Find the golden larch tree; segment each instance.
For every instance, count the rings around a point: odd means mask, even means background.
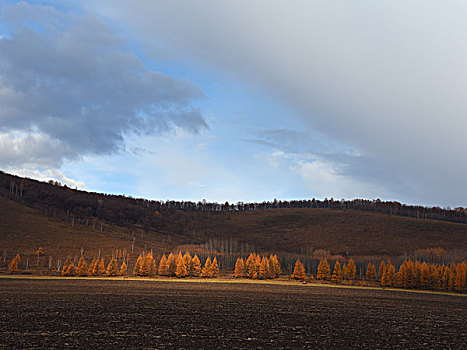
[[[184,261],[187,271],[187,275],[188,277],[191,273],[192,267],[192,258],[189,252],[186,252],[183,257]]]
[[[133,275],[138,276],[141,274],[143,263],[143,258],[141,254],[140,254],[137,259],[134,266],[133,271]]]
[[[191,274],[195,277],[197,277],[200,275],[201,271],[201,264],[199,259],[196,254],[192,260],[192,270]]]
[[[92,276],[97,276],[98,272],[98,262],[99,262],[97,258],[95,256],[91,262],[88,268],[88,274]]]
[[[158,270],[158,274],[161,276],[167,276],[169,275],[169,271],[167,261],[166,255],[165,254],[161,257]]]
[[[189,274],[188,273],[186,266],[185,261],[181,253],[180,251],[176,261],[176,268],[175,275],[180,278],[185,277]]]
[[[430,289],[431,285],[432,277],[430,273],[430,269],[428,264],[425,262],[424,261],[421,265],[421,275],[420,280],[421,288],[424,289]]]
[[[78,262],[78,263],[77,267],[76,272],[78,276],[86,276],[88,271],[87,266],[87,264],[84,257],[82,256],[81,256]]]
[[[127,265],[125,260],[123,260],[123,261],[120,268],[120,275],[122,276],[126,275],[127,271]]]
[[[303,264],[302,264],[300,260],[297,260],[295,264],[294,270],[291,276],[291,278],[300,280],[304,280],[305,278],[305,268]]]
[[[343,279],[343,276],[340,263],[338,260],[336,260],[333,271],[332,278],[332,282],[337,283],[341,283]]]
[[[382,283],[382,277],[385,272],[386,268],[386,263],[385,265],[384,261],[381,261],[378,271],[378,282],[381,283]]]
[[[234,276],[236,278],[240,278],[245,276],[245,266],[243,258],[238,258],[235,265]]]
[[[455,288],[458,291],[462,291],[466,289],[466,263],[465,261],[462,263],[458,263],[456,267],[456,271]]]
[[[355,280],[356,274],[356,266],[354,260],[351,258],[350,258],[346,266],[345,276],[347,280],[351,281]]]
[[[263,257],[262,258],[260,264],[258,275],[258,278],[261,279],[267,279],[269,276],[268,272],[269,272],[268,262],[267,258]]]
[[[20,259],[20,255],[18,253],[9,263],[8,268],[8,272],[11,274],[17,271]]]
[[[209,256],[206,260],[206,261],[201,273],[201,277],[207,278],[212,277],[212,263],[210,258]]]
[[[112,258],[109,263],[106,270],[106,275],[110,277],[115,276],[117,276],[119,273],[119,267],[116,259],[114,258]]]
[[[375,265],[370,262],[369,262],[367,267],[366,276],[366,280],[372,282],[370,281],[375,281],[376,277],[376,272]]]
[[[330,267],[328,262],[326,258],[320,260],[317,271],[317,279],[320,280],[329,280],[331,277]]]
[[[219,274],[219,265],[216,257],[213,258],[211,268],[212,272],[212,276],[210,277],[217,277]]]
[[[98,274],[100,275],[105,273],[106,271],[104,258],[102,256],[98,265]]]
[[[167,259],[168,271],[169,271],[168,275],[171,276],[175,276],[176,266],[176,260],[177,260],[174,254],[170,253]]]

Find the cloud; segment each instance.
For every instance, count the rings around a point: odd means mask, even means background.
[[[86,190],[86,186],[84,182],[75,180],[68,177],[64,175],[61,171],[54,169],[45,170],[43,171],[35,170],[28,168],[23,169],[16,169],[9,172],[15,175],[29,178],[33,178],[40,181],[45,181],[54,180],[59,182],[63,185],[67,185],[69,187],[84,190]]]
[[[204,97],[203,91],[190,81],[174,78],[158,72],[146,69],[142,59],[133,54],[125,40],[95,14],[61,11],[51,7],[20,2],[3,8],[1,18],[8,27],[8,33],[0,38],[0,125],[2,154],[0,160],[2,165],[19,165],[32,164],[58,167],[64,159],[73,160],[87,154],[111,154],[124,148],[126,137],[133,135],[158,134],[176,128],[196,133],[207,127],[201,109],[193,104]],[[13,135],[21,132],[21,136]]]
[[[467,90],[467,38],[467,3],[451,0],[441,2],[420,0],[406,1],[389,0],[372,3],[365,1],[297,1],[292,5],[279,1],[251,1],[247,3],[207,1],[202,6],[188,1],[167,2],[159,1],[141,1],[137,3],[120,1],[104,2],[95,5],[102,14],[126,24],[134,34],[147,44],[148,53],[156,56],[162,54],[196,65],[214,66],[234,74],[246,84],[255,84],[293,107],[307,125],[305,132],[316,131],[351,148],[356,156],[341,170],[343,175],[360,176],[362,181],[370,177],[401,200],[446,205],[466,205],[467,149],[467,100],[464,95]]]

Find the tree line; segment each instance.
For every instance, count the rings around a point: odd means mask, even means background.
[[[410,289],[441,290],[462,292],[467,290],[466,286],[467,272],[467,262],[445,264],[433,263],[409,260],[404,260],[397,270],[390,260],[386,261],[382,260],[377,270],[373,263],[369,262],[367,266],[362,281],[356,281],[356,266],[352,258],[342,265],[337,259],[332,270],[326,258],[320,260],[316,275],[309,275],[311,279],[326,281],[330,281],[333,283],[347,283],[362,282],[377,283],[383,287],[394,287]],[[305,268],[301,261],[297,259],[291,277],[298,280],[303,280],[307,279]]]
[[[183,230],[185,217],[176,214],[182,212],[243,211],[294,208],[322,208],[346,210],[362,210],[409,217],[467,223],[467,208],[460,207],[455,209],[435,207],[429,207],[405,205],[395,201],[367,200],[361,199],[347,200],[323,199],[325,200],[310,199],[286,201],[282,200],[265,201],[258,203],[246,203],[242,202],[232,203],[224,203],[208,202],[204,200],[198,202],[186,201],[159,201],[128,197],[123,195],[110,195],[87,192],[69,188],[56,182],[47,183],[6,174],[0,171],[0,194],[6,197],[43,211],[47,215],[69,221],[73,224],[78,223],[102,229],[106,222],[121,225],[140,225],[147,229],[162,230],[174,233]]]
[[[290,278],[300,280],[310,280],[327,281],[338,284],[354,284],[371,285],[377,284],[383,287],[393,287],[413,289],[440,290],[463,292],[467,291],[466,283],[467,277],[467,262],[444,264],[407,259],[397,268],[392,264],[390,259],[381,261],[378,268],[372,262],[368,263],[361,278],[357,276],[357,267],[352,257],[345,263],[336,260],[332,269],[326,257],[319,260],[316,274],[306,273],[305,265],[297,258]],[[72,259],[68,258],[60,268],[61,276],[120,276],[131,275],[145,277],[161,276],[182,278],[189,277],[215,278],[219,276],[220,269],[217,257],[207,256],[202,263],[196,254],[192,257],[190,253],[164,254],[158,259],[150,252],[143,252],[139,254],[131,271],[128,265],[128,256],[116,253],[122,251],[115,251],[107,265],[103,257],[95,257],[89,264],[82,254],[77,263]],[[236,261],[233,276],[237,278],[264,279],[272,279],[284,276],[278,255],[263,256],[251,252],[247,258],[239,257]],[[8,273],[14,273],[18,271],[21,258],[17,253],[8,264]]]

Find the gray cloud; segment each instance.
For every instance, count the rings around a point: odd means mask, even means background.
[[[137,3],[120,1],[98,2],[98,11],[131,27],[134,33],[150,45],[155,56],[162,52],[180,58],[188,52],[205,65],[216,65],[235,73],[247,82],[254,82],[291,105],[302,115],[310,130],[316,130],[347,145],[359,154],[343,168],[349,175],[376,182],[383,188],[391,189],[394,197],[404,201],[448,205],[466,205],[467,151],[467,65],[467,4],[459,1],[391,0],[374,2],[360,1],[299,1],[292,4],[279,1],[251,1],[243,3],[226,1],[205,1],[203,6],[190,2],[141,1]]]
[[[193,106],[193,102],[205,97],[200,88],[189,81],[172,78],[166,75],[146,69],[142,60],[134,55],[123,40],[96,16],[92,14],[74,14],[62,13],[51,7],[21,3],[3,8],[2,21],[9,26],[9,33],[0,38],[0,129],[4,136],[0,141],[4,151],[11,154],[8,161],[4,153],[0,160],[4,164],[17,163],[43,160],[43,166],[58,165],[64,158],[73,159],[85,154],[108,154],[122,149],[126,135],[160,133],[176,127],[195,133],[208,127],[199,108]],[[14,145],[25,148],[35,147],[34,151],[13,153]],[[23,132],[22,138],[6,137],[10,132]],[[12,142],[8,148],[8,139]],[[58,152],[55,145],[60,145]],[[45,153],[39,154],[42,149]]]

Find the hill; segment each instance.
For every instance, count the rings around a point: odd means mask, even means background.
[[[88,256],[98,255],[99,251],[107,255],[116,248],[137,254],[143,250],[152,250],[158,253],[181,249],[234,254],[245,254],[250,251],[273,252],[288,256],[309,255],[326,250],[325,254],[361,257],[395,257],[414,254],[416,250],[435,247],[443,248],[451,254],[464,256],[467,249],[467,224],[385,214],[371,210],[331,208],[277,208],[250,210],[219,210],[215,207],[207,209],[210,204],[194,208],[189,204],[174,202],[158,202],[72,190],[62,186],[16,177],[1,173],[0,181],[0,254],[6,258],[19,251],[24,255],[33,256],[38,247],[43,247],[46,255],[63,257],[79,253],[82,248]]]

